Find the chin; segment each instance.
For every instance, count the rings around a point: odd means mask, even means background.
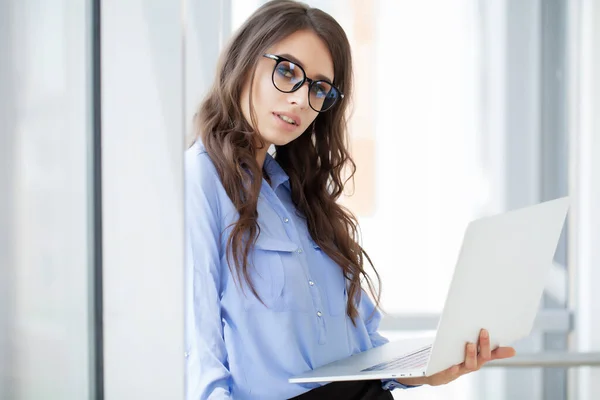
[[[282,146],[286,145],[291,142],[297,138],[296,136],[279,134],[265,136],[265,140],[269,143],[270,143],[276,146]]]

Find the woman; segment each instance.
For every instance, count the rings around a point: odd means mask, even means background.
[[[186,154],[187,325],[186,330],[187,399],[279,399],[296,398],[391,399],[391,388],[445,384],[493,359],[513,356],[514,350],[506,347],[490,352],[489,338],[481,336],[479,355],[475,343],[468,346],[464,363],[431,377],[381,381],[364,381],[326,384],[289,384],[289,377],[387,342],[377,331],[380,319],[379,297],[364,269],[368,257],[358,242],[356,219],[336,202],[344,187],[343,173],[346,167],[355,168],[347,150],[346,113],[352,89],[351,49],[342,27],[328,14],[300,3],[285,0],[269,2],[256,11],[236,33],[222,55],[216,79],[197,116],[198,138]],[[275,157],[268,153],[269,146],[275,145]],[[360,286],[363,281],[374,299]]]

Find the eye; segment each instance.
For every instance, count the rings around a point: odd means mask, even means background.
[[[288,61],[282,61],[276,66],[276,70],[279,77],[283,78],[292,82],[297,82],[302,80],[302,70],[294,64]]]
[[[277,73],[281,76],[287,78],[292,78],[294,77],[294,73],[288,66],[283,63],[281,63],[277,68]]]
[[[317,98],[324,98],[328,96],[329,95],[331,96],[330,91],[331,93],[330,88],[329,86],[322,83],[317,83],[319,84],[314,85],[313,91]]]

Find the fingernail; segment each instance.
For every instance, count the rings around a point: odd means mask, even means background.
[[[483,338],[487,338],[489,337],[489,333],[485,328],[482,332],[482,336]]]

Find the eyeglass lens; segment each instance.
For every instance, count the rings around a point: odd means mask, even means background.
[[[299,89],[304,82],[306,77],[302,69],[294,63],[287,61],[280,61],[276,66],[273,75],[273,82],[277,89],[283,92],[289,93]],[[337,90],[330,83],[323,81],[313,81],[309,88],[309,105],[316,111],[324,111],[332,107],[339,95]]]

